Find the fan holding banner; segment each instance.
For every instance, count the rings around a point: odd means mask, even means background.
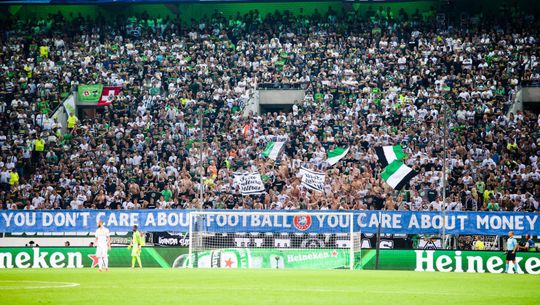
[[[265,193],[265,188],[259,173],[234,173],[234,186],[240,186],[241,194],[245,196],[250,195],[257,195]]]
[[[306,188],[312,190],[320,192],[323,192],[324,190],[325,174],[323,173],[313,171],[308,169],[304,167],[301,167],[299,174],[302,178],[301,179],[301,185]]]

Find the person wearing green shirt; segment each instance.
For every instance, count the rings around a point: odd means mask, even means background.
[[[484,202],[488,202],[490,199],[494,199],[495,195],[494,197],[494,191],[491,191],[487,189],[485,189],[483,194],[483,198]]]
[[[480,181],[476,182],[476,188],[478,195],[478,199],[479,197],[480,204],[483,204],[484,202],[483,198],[484,199],[483,195],[485,190],[485,183],[483,181]]]
[[[142,269],[142,264],[141,262],[140,255],[142,248],[144,244],[144,239],[141,234],[138,230],[138,226],[134,224],[133,229],[132,240],[130,244],[132,261],[131,268],[134,268],[135,264],[135,261],[137,261],[140,269],[141,267]]]
[[[164,191],[163,189],[161,193],[163,196],[165,201],[168,202],[170,201],[168,200],[172,197],[172,193],[173,194],[168,185],[166,185]]]
[[[500,209],[500,208],[499,204],[492,199],[493,200],[491,200],[487,203],[487,207],[486,207],[488,211],[499,211]]]
[[[317,103],[318,102],[322,101],[324,97],[324,94],[323,94],[319,92],[317,92],[316,94],[315,92],[314,99]]]

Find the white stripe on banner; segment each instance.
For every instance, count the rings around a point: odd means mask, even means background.
[[[273,160],[276,160],[280,152],[282,147],[284,144],[284,142],[275,142],[271,151],[268,157]]]
[[[413,169],[406,166],[401,166],[395,173],[390,176],[386,182],[393,188],[397,188],[396,187],[412,170]]]
[[[341,160],[348,152],[349,151],[349,147],[345,150],[344,150],[342,154],[331,157],[326,160],[328,164],[332,166]]]
[[[393,149],[393,146],[383,146],[383,151],[386,159],[389,164],[393,162],[391,161],[397,160],[397,155],[396,157],[395,153]]]

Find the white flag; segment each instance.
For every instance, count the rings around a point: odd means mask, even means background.
[[[250,195],[261,194],[265,193],[265,188],[261,178],[260,174],[256,173],[252,174],[248,173],[241,174],[235,174],[234,179],[234,184],[240,186],[241,191],[242,195]]]
[[[302,178],[302,186],[315,191],[323,192],[324,187],[325,175],[324,173],[316,172],[302,167],[299,172]]]

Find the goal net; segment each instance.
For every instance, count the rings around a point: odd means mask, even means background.
[[[175,263],[176,267],[205,268],[262,268],[285,269],[360,269],[361,247],[361,232],[354,230],[353,213],[327,212],[268,212],[264,211],[252,212],[208,211],[208,212],[190,212],[189,247],[189,254],[184,256],[181,260]]]

